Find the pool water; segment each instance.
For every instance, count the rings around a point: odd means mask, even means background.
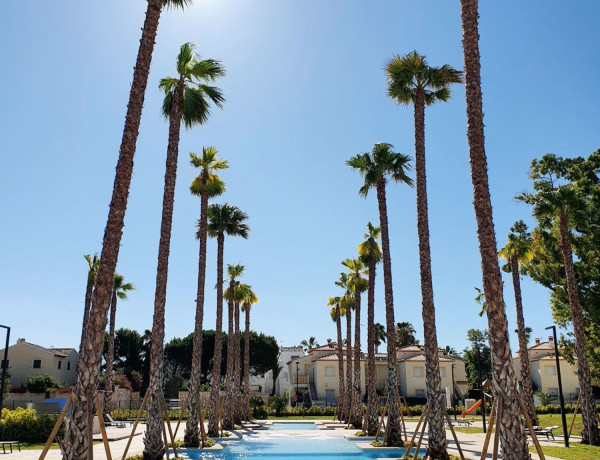
[[[286,431],[295,430],[293,431],[300,430],[302,431],[307,430],[317,430],[316,424],[309,422],[286,422],[282,423],[277,422],[270,424],[270,430],[281,430]]]
[[[190,459],[217,460],[257,460],[261,459],[272,460],[280,459],[289,460],[372,460],[376,458],[387,457],[400,458],[404,453],[404,449],[387,449],[363,450],[356,447],[356,441],[347,440],[341,436],[322,432],[288,433],[284,431],[268,430],[262,432],[246,435],[242,439],[226,440],[221,443],[226,447],[220,451],[187,450],[181,454]]]

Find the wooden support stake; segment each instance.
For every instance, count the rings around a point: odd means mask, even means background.
[[[135,431],[141,417],[141,414],[146,404],[148,395],[149,395],[149,391],[146,391],[146,393],[143,399],[139,409],[138,412],[136,419],[133,425],[132,431],[130,435],[125,449],[122,456],[122,460],[125,460],[126,456],[134,435],[135,435]]]
[[[463,460],[465,460],[464,455],[461,448],[455,431],[451,420],[445,408],[444,409],[444,414],[446,418],[449,427],[458,450],[461,458]]]
[[[498,458],[499,439],[501,430],[499,428],[502,419],[503,407],[503,399],[500,395],[497,399],[496,425],[493,450],[493,455],[492,459],[497,460]],[[490,431],[491,433],[491,426]]]
[[[112,458],[108,441],[107,435],[103,418],[104,418],[103,412],[98,398],[96,395],[95,402],[96,413],[99,419],[99,424],[101,432],[107,460],[112,460]],[[93,442],[92,445],[93,448]]]
[[[417,446],[414,453],[413,460],[417,460],[418,459],[418,455],[421,445],[426,428],[429,415],[429,413],[427,410],[427,414],[424,421]]]
[[[169,451],[169,444],[165,427],[164,422],[162,428],[164,443],[166,450],[165,449],[166,459],[169,460],[170,460]]]
[[[428,405],[426,404],[416,427],[412,437],[407,447],[404,456],[401,458],[407,458],[412,447],[413,447],[416,436],[419,431],[421,424],[426,416],[428,409]]]
[[[526,423],[537,451],[538,455],[540,456],[540,460],[545,460],[545,457],[543,453],[542,448],[540,444],[534,429],[530,420],[526,409],[521,397],[517,395],[517,397],[521,411]]]
[[[376,434],[375,440],[377,441],[379,436],[381,432],[381,427],[383,426],[384,422],[384,418],[387,410],[388,400],[387,398],[386,401],[385,405],[383,405],[383,409],[381,409],[381,418],[378,424],[378,428]]]
[[[580,393],[578,396],[578,397],[575,409],[571,423],[569,428],[568,437],[571,438],[571,434],[575,421],[578,410],[580,406],[581,395],[581,391]]]
[[[165,414],[166,423],[170,437],[174,452],[174,454],[175,458],[179,458],[178,455],[177,448],[175,444],[175,438],[172,431],[171,427],[170,420],[168,413],[168,409],[166,405],[166,401],[163,394],[161,396],[163,409]]]
[[[488,431],[487,431],[484,443],[482,447],[481,460],[485,460],[487,453],[487,449],[488,449],[492,431],[494,424],[496,409],[495,400],[492,405],[488,427]]]
[[[404,438],[407,439],[408,435],[407,437],[406,425],[403,413],[403,409],[400,397],[398,399],[398,403],[400,415],[402,423],[404,434]]]
[[[60,413],[58,418],[49,437],[39,458],[39,460],[44,460],[45,457],[53,441],[56,436],[65,417],[66,413],[68,409],[72,403],[72,398],[75,398],[72,392],[68,398],[66,403],[63,409]]]

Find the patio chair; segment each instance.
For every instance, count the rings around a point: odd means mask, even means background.
[[[109,414],[105,414],[104,417],[104,422],[105,426],[113,426],[119,428],[124,428],[126,427],[125,422],[121,421],[115,421]]]

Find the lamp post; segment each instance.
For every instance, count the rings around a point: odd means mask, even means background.
[[[455,364],[451,365],[452,385],[452,404],[454,413],[454,417],[455,421],[457,420],[456,407],[455,383],[454,372]]]
[[[10,332],[10,327],[2,325],[0,325],[1,328],[5,328],[7,330],[6,337],[6,343],[4,351],[4,355],[2,363],[2,371],[0,389],[0,412],[2,409],[3,399],[4,395],[6,375],[8,366],[8,352]]]
[[[560,406],[561,410],[561,414],[563,429],[564,443],[565,447],[569,447],[569,442],[564,403],[560,366],[559,357],[559,353],[557,341],[556,326],[545,327],[546,330],[552,329],[553,331],[554,346],[555,350],[555,356],[557,373],[559,396]]]
[[[481,396],[482,410],[483,433],[486,433],[486,429],[485,396],[482,380],[481,360],[480,353],[480,348],[478,343],[477,345],[477,354],[478,376]]]
[[[328,405],[328,392],[327,394],[328,383],[325,383],[325,404],[326,402],[325,407],[329,406]]]

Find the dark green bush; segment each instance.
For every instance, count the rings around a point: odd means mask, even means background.
[[[58,416],[45,414],[38,416],[35,410],[29,409],[18,408],[13,411],[6,409],[2,410],[0,422],[0,440],[16,440],[26,442],[44,442],[48,439],[55,424]],[[64,429],[65,425],[63,420],[57,436],[63,437],[64,433]]]
[[[278,396],[276,396],[271,404],[271,408],[275,411],[275,415],[277,416],[281,416],[283,411],[284,411],[287,406],[287,402],[284,397]]]
[[[25,387],[29,392],[36,393],[45,393],[49,390],[61,387],[60,383],[51,376],[47,374],[39,374],[41,375],[32,376],[28,377],[26,382]]]

